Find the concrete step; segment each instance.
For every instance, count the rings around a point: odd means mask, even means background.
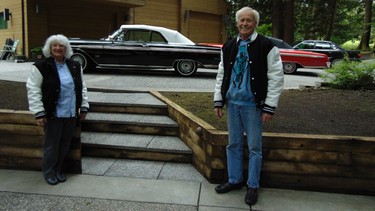
[[[137,134],[113,133],[94,132],[81,132],[82,154],[84,156],[111,158],[122,158],[143,160],[160,161],[182,162],[187,163],[191,163],[192,159],[192,150],[181,140],[177,137],[173,136],[145,135]]]
[[[170,162],[150,161],[126,159],[104,158],[93,157],[83,156],[82,159],[82,174],[86,175],[105,176],[115,177],[134,178],[142,179],[159,180],[179,181],[192,182],[208,182],[198,171],[192,164],[186,163],[176,163]]]
[[[111,92],[89,91],[90,107],[90,111],[81,126],[82,160],[83,174],[126,177],[153,179],[167,179],[174,178],[177,180],[183,180],[188,178],[188,181],[198,181],[192,177],[202,181],[206,179],[191,165],[192,161],[192,150],[178,137],[179,133],[179,127],[177,123],[168,116],[168,109],[166,104],[148,93],[119,93]]]
[[[166,104],[148,93],[128,93],[94,92],[88,92],[89,97],[90,101],[90,111],[97,112],[125,113],[142,114],[168,115],[168,113]]]
[[[178,124],[169,117],[164,115],[155,115],[131,114],[115,113],[93,112],[89,112],[87,116],[85,121],[82,121],[82,131],[100,132],[119,133],[125,133],[142,134],[155,135],[178,136]]]

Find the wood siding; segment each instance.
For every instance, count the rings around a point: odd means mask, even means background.
[[[11,14],[10,19],[7,23],[8,28],[6,29],[0,29],[0,43],[1,49],[3,46],[7,38],[11,38],[13,40],[19,40],[19,44],[18,44],[16,53],[18,54],[22,54],[24,44],[22,38],[22,9],[21,5],[19,1],[10,0],[8,1],[0,1],[1,8],[0,6],[1,13],[5,9],[3,8],[7,8]]]
[[[147,1],[145,7],[139,7],[134,9],[134,24],[145,24],[150,25],[161,26],[172,29],[178,30],[179,22],[179,13],[180,9],[177,0],[160,0],[158,1]]]
[[[161,26],[177,30],[189,38],[193,41],[198,43],[201,42],[224,43],[225,39],[225,32],[226,28],[223,20],[227,10],[227,6],[225,2],[221,0],[208,0],[204,1],[198,0],[183,0],[179,1],[175,0],[162,0],[158,1],[147,1],[145,7],[138,7],[134,9],[134,24],[145,24]]]
[[[7,0],[0,0],[0,4],[9,9],[12,14],[11,19],[8,23],[8,29],[0,30],[0,42],[4,44],[6,38],[19,39],[20,43],[18,49],[18,54],[24,54],[30,58],[30,50],[36,47],[43,46],[45,41],[50,35],[59,33],[71,37],[76,37],[93,39],[97,39],[105,37],[123,24],[145,24],[161,26],[177,30],[195,42],[206,42],[223,43],[225,40],[225,25],[222,20],[226,13],[227,4],[221,0],[161,0],[157,1],[149,0],[97,1],[81,0],[52,1],[46,0],[25,0],[24,23],[24,38],[22,28],[22,6],[21,1]]]

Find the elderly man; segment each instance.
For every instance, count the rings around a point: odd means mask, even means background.
[[[219,118],[223,116],[222,109],[225,103],[227,105],[229,138],[226,150],[227,157],[228,181],[224,184],[219,185],[215,189],[217,193],[225,193],[234,190],[242,189],[243,184],[243,138],[245,132],[249,153],[248,177],[246,182],[247,188],[247,192],[245,198],[245,202],[250,205],[254,205],[257,201],[257,193],[259,186],[260,175],[262,162],[262,123],[269,122],[272,118],[279,101],[283,86],[283,77],[282,62],[280,57],[278,48],[267,38],[257,33],[255,30],[259,22],[259,13],[255,10],[249,7],[245,7],[236,12],[236,20],[239,33],[237,37],[226,42],[222,48],[221,61],[219,65],[216,81],[214,99],[215,113]]]

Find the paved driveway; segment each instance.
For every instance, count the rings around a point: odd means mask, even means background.
[[[212,69],[199,69],[197,73],[194,77],[182,77],[178,76],[171,70],[128,70],[124,71],[116,70],[101,70],[83,75],[89,88],[105,88],[142,91],[154,90],[163,91],[192,91],[213,92],[215,82],[216,70]],[[5,80],[25,82],[31,69],[32,62],[20,63],[1,61],[0,64],[0,79]],[[306,86],[314,86],[317,82],[321,82],[321,78],[317,77],[322,70],[306,69],[299,69],[296,75],[285,75],[285,89],[292,89],[299,88],[301,85]]]

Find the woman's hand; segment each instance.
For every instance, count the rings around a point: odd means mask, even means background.
[[[79,118],[81,121],[86,119],[86,117],[87,113],[85,111],[84,113],[80,113],[79,116]]]
[[[40,118],[36,119],[36,124],[39,126],[44,127],[47,122],[47,121],[46,117],[42,117],[44,118]]]

